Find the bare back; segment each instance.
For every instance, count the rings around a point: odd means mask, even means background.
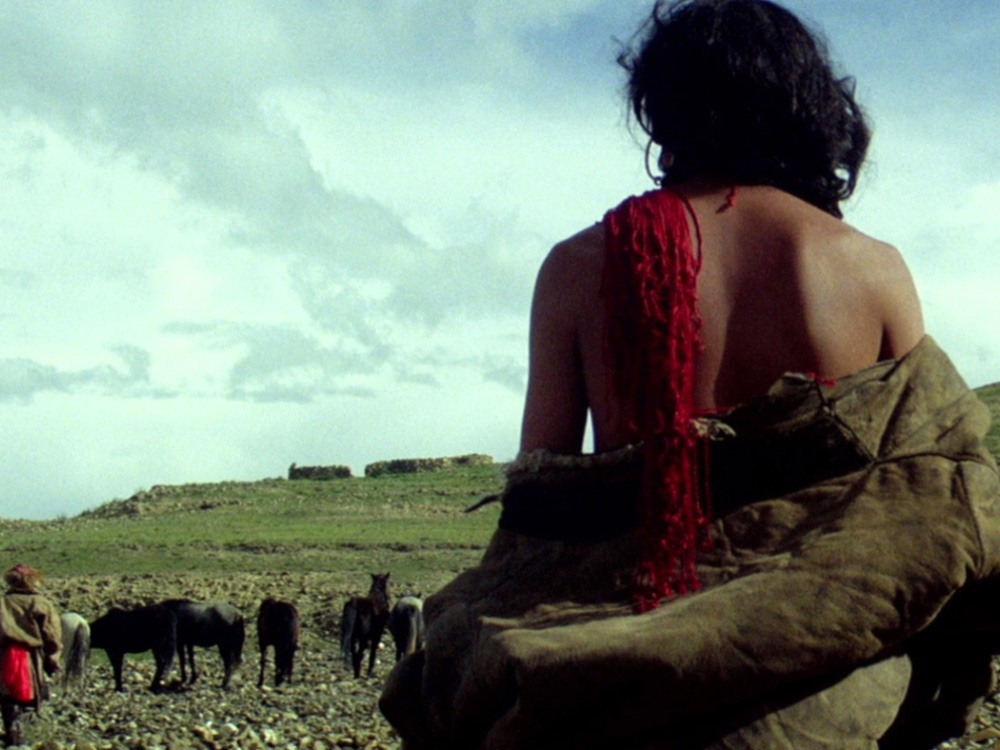
[[[703,349],[696,372],[695,407],[704,408],[732,406],[762,393],[785,372],[798,370],[836,379],[886,358],[902,356],[923,336],[922,318],[913,282],[898,252],[787,193],[768,187],[741,187],[732,205],[725,208],[729,187],[706,186],[684,190],[700,227],[702,264],[697,286]],[[603,356],[604,310],[599,296],[604,257],[604,228],[597,224],[555,247],[540,270],[532,312],[530,377],[521,440],[522,451],[542,447],[561,452],[580,452],[587,411],[591,411],[596,451],[608,450],[632,441],[614,404],[607,401],[609,372]]]

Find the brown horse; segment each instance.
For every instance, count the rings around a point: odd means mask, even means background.
[[[266,661],[266,653],[268,646],[274,646],[276,671],[275,686],[279,686],[285,681],[290,681],[292,676],[294,655],[298,647],[300,632],[300,616],[294,604],[266,597],[261,603],[257,618],[257,630],[260,653],[260,672],[257,686],[262,687],[264,682]]]
[[[387,573],[381,574],[371,574],[372,582],[368,597],[353,597],[344,604],[341,625],[341,647],[345,660],[350,659],[355,677],[360,677],[365,648],[369,650],[368,676],[373,675],[376,656],[390,613],[390,600],[388,590],[388,580],[391,574]]]

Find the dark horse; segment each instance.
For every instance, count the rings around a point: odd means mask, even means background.
[[[236,608],[226,602],[197,602],[186,599],[170,599],[161,604],[174,613],[177,620],[177,649],[179,658],[182,684],[186,682],[192,684],[197,680],[198,674],[194,658],[194,648],[217,646],[223,663],[224,671],[222,688],[228,688],[233,671],[241,664],[245,632],[244,618]],[[190,667],[190,681],[188,677],[186,667]]]
[[[353,597],[344,604],[341,625],[341,649],[346,661],[349,657],[352,664],[355,677],[360,677],[365,648],[369,649],[368,676],[373,675],[376,656],[390,614],[390,603],[388,588],[389,573],[371,575],[372,583],[367,597]]]
[[[388,626],[396,647],[396,662],[400,661],[404,657],[412,654],[423,646],[424,636],[424,623],[422,609],[422,599],[416,595],[408,595],[400,598],[394,606],[390,614]]]
[[[162,679],[171,666],[177,643],[177,617],[173,611],[163,605],[151,605],[128,610],[113,608],[90,625],[90,647],[104,649],[112,666],[116,691],[124,692],[122,676],[124,653],[136,653],[152,650],[156,667],[150,689],[156,692],[162,691]]]
[[[294,655],[297,649],[300,632],[300,619],[298,611],[292,603],[271,598],[266,598],[261,603],[257,618],[257,630],[260,653],[260,672],[257,686],[263,687],[265,672],[267,646],[274,646],[276,671],[275,685],[280,686],[285,680],[290,681],[292,676]]]

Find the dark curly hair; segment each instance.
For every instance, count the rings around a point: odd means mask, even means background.
[[[678,184],[697,176],[709,176],[738,184],[760,184],[776,186],[840,218],[839,203],[852,194],[870,141],[870,130],[861,109],[854,99],[854,79],[835,77],[824,42],[789,11],[767,0],[676,0],[668,4],[658,0],[651,15],[633,39],[634,48],[623,51],[617,60],[629,73],[628,94],[632,112],[653,143],[660,145],[661,184]]]

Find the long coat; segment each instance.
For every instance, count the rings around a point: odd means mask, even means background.
[[[719,514],[697,566],[704,589],[641,615],[632,614],[629,594],[637,547],[629,527],[635,500],[636,457],[628,453],[578,458],[528,453],[509,470],[499,527],[482,561],[426,601],[427,648],[396,665],[379,704],[410,750],[540,750],[544,748],[796,748],[928,748],[960,732],[990,685],[990,654],[1000,651],[1000,482],[996,463],[982,443],[991,417],[934,342],[927,337],[902,360],[884,362],[830,386],[807,377],[787,376],[765,396],[723,416],[734,450],[712,452],[712,493]]]
[[[0,600],[0,650],[12,642],[30,649],[32,673],[35,697],[33,703],[36,708],[41,700],[47,697],[47,681],[42,667],[45,660],[57,663],[62,648],[60,612],[45,596],[30,589],[12,588]],[[0,681],[0,698],[8,698],[6,687]]]

